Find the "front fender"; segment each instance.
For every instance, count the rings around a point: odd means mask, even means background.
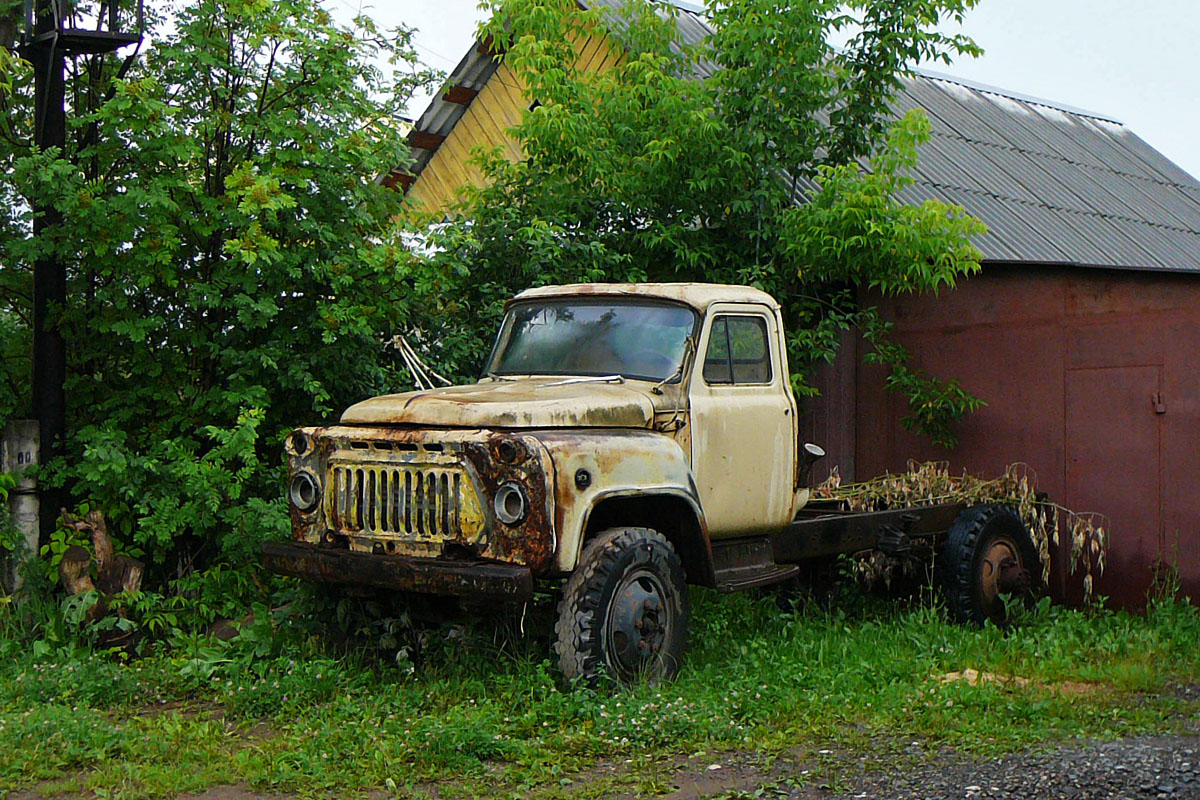
[[[560,573],[568,573],[575,568],[581,550],[589,513],[600,502],[612,497],[658,495],[679,497],[693,509],[703,530],[703,514],[686,455],[674,439],[652,431],[604,429],[583,431],[573,430],[531,432],[549,452],[554,469],[555,527],[558,537],[555,563]]]

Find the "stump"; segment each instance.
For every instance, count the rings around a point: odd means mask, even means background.
[[[92,576],[92,556],[86,548],[77,545],[69,547],[64,553],[59,565],[59,579],[67,594],[73,596],[92,591],[98,592],[98,600],[86,613],[86,621],[92,622],[107,615],[113,596],[125,592],[139,591],[144,571],[144,563],[125,555],[117,556],[102,513],[96,509],[83,517],[74,516],[63,509],[61,516],[63,527],[90,535],[95,553],[95,581]],[[103,647],[128,646],[132,644],[129,633],[115,629],[102,633],[99,644]],[[125,617],[124,610],[118,609],[118,616]]]

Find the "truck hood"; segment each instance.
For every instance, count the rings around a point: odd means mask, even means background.
[[[650,428],[655,409],[648,391],[619,384],[550,377],[538,377],[506,381],[489,382],[374,397],[352,406],[342,415],[341,422],[349,424],[403,424],[479,428],[592,427]]]

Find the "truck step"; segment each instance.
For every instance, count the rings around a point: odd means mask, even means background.
[[[801,571],[797,565],[785,565],[770,563],[760,565],[720,570],[715,573],[717,590],[726,593],[764,586],[780,582],[793,577]]]

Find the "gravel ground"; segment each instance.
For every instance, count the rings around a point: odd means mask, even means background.
[[[1065,747],[1048,753],[1013,755],[984,761],[939,763],[939,759],[898,772],[886,771],[880,776],[843,777],[842,785],[853,786],[848,792],[823,795],[841,800],[913,800],[1018,799],[1075,800],[1167,798],[1182,800],[1200,800],[1200,735],[1177,735],[1127,739],[1114,742]]]

